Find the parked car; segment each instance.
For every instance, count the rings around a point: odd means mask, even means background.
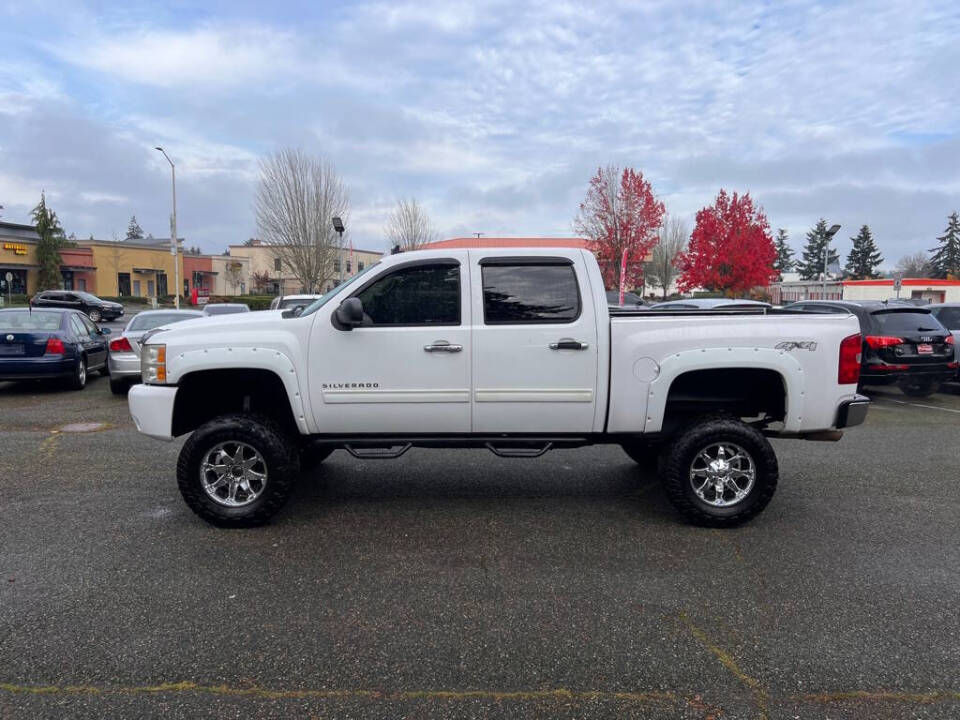
[[[124,315],[123,305],[115,302],[106,301],[84,291],[50,290],[37,293],[30,301],[30,305],[35,308],[60,308],[77,310],[85,314],[95,323],[114,320]]]
[[[140,349],[142,336],[153,329],[187,320],[204,317],[202,311],[164,309],[139,312],[132,318],[120,336],[110,341],[109,348],[108,364],[110,375],[110,389],[115,394],[124,394],[131,385],[140,381]]]
[[[297,294],[291,295],[278,296],[271,301],[270,310],[277,309],[284,310],[299,307],[305,308],[321,297],[321,294]]]
[[[937,391],[941,383],[954,377],[958,371],[954,338],[931,312],[928,306],[918,307],[908,303],[881,301],[799,301],[789,306],[788,310],[822,314],[854,314],[859,320],[863,337],[861,386],[898,385],[904,394],[914,397],[927,397]]]
[[[647,304],[642,297],[634,293],[628,292],[624,292],[623,297],[623,305],[620,304],[619,290],[606,290],[606,296],[608,307],[613,308],[621,308],[634,309],[647,306]]]
[[[931,312],[946,329],[950,331],[954,340],[955,354],[956,361],[960,362],[960,303],[939,303],[926,306]],[[958,379],[960,379],[960,370],[958,370]]]
[[[15,309],[0,310],[0,380],[7,381],[61,379],[73,389],[79,390],[85,388],[88,373],[98,371],[107,375],[107,336],[110,332],[108,328],[99,328],[84,314],[77,311],[50,308],[45,310]]]
[[[772,308],[769,303],[747,299],[709,298],[692,298],[658,303],[650,309],[659,311],[720,309],[727,310]]]
[[[246,304],[238,303],[216,303],[212,304],[208,303],[203,308],[202,314],[208,316],[217,315],[221,315],[250,312],[249,308]]]
[[[812,314],[696,311],[668,314],[639,310],[610,314],[598,264],[590,251],[566,248],[441,249],[389,254],[297,315],[270,313],[185,323],[151,333],[142,346],[144,384],[132,386],[127,401],[137,429],[146,435],[167,440],[189,434],[177,464],[179,489],[188,506],[207,521],[224,527],[264,524],[287,500],[302,465],[342,448],[358,458],[397,457],[411,447],[486,447],[501,457],[532,458],[556,448],[615,443],[640,464],[660,465],[666,493],[677,509],[693,523],[734,526],[758,514],[772,498],[779,478],[775,454],[767,436],[838,441],[844,428],[863,423],[870,400],[857,394],[861,338],[855,317],[823,318]]]

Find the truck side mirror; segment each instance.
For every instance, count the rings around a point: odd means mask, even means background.
[[[347,330],[351,330],[355,327],[362,325],[364,319],[364,315],[362,303],[360,299],[355,297],[351,297],[343,301],[336,311],[336,320]]]

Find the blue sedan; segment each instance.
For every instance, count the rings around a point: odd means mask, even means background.
[[[107,339],[110,329],[100,329],[82,313],[74,310],[56,309],[31,310],[27,309],[0,309],[0,381],[36,380],[57,378],[65,380],[72,389],[82,389],[86,384],[88,373],[98,371],[107,374]]]

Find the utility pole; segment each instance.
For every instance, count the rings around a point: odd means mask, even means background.
[[[171,253],[174,258],[174,277],[175,275],[174,300],[176,309],[180,308],[180,295],[181,291],[179,273],[179,260],[178,241],[176,223],[176,199],[175,176],[175,166],[173,162],[161,146],[156,146],[155,149],[161,152],[170,164],[172,175],[172,212],[170,226],[171,224]]]
[[[826,301],[827,270],[828,264],[830,242],[832,238],[841,227],[839,224],[834,224],[826,231],[826,241],[824,249],[823,280],[822,295],[821,299]]]

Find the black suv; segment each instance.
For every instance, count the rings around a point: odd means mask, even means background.
[[[67,308],[77,310],[85,314],[94,322],[114,320],[124,315],[124,309],[121,304],[103,300],[89,293],[81,291],[57,290],[41,291],[33,297],[30,302],[31,306],[37,308]]]
[[[893,301],[799,301],[788,306],[786,310],[819,313],[853,314],[859,319],[863,341],[860,385],[884,385],[897,384],[905,394],[914,397],[926,397],[936,392],[942,382],[948,381],[957,374],[954,338],[927,308]]]

